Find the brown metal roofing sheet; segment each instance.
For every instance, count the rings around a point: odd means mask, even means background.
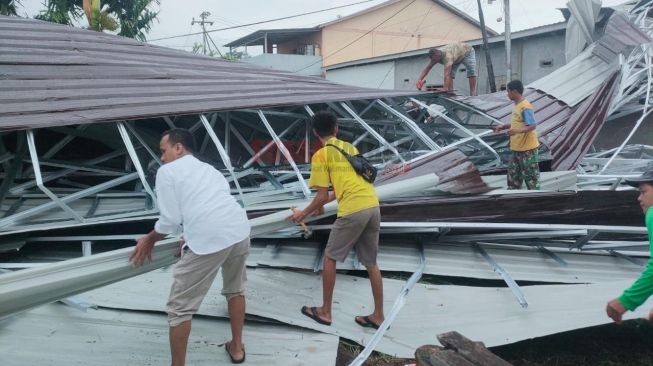
[[[439,178],[437,189],[441,191],[459,194],[476,193],[481,193],[488,192],[490,189],[483,181],[477,168],[466,155],[457,149],[450,149],[431,154],[411,163],[404,167],[398,166],[396,170],[390,171],[377,179],[374,186],[378,186],[431,173],[435,173]]]
[[[304,104],[410,95],[419,93],[414,91],[378,90],[340,85],[320,78],[306,77],[238,62],[232,62],[146,44],[113,35],[33,20],[0,16],[0,130],[12,130],[174,115],[202,113],[214,111]]]
[[[579,105],[573,108],[539,90],[527,89],[524,94],[533,105],[536,119],[538,123],[537,130],[540,142],[548,146],[553,157],[552,170],[566,170],[573,169],[587,151],[606,119],[609,106],[620,79],[620,71],[614,71],[600,87],[589,97]],[[495,118],[509,123],[513,103],[507,99],[504,91],[491,94],[473,97],[461,97],[456,99]],[[504,100],[503,105],[497,105],[502,96]],[[491,109],[485,110],[481,108],[486,105],[490,105]]]
[[[598,225],[618,225],[641,226],[643,221],[641,210],[636,203],[637,192],[633,190],[626,191],[578,191],[554,192],[530,191],[526,193],[495,194],[489,195],[426,197],[385,202],[381,206],[382,219],[387,222],[398,221],[418,221],[422,222],[435,221],[500,222],[551,224]]]
[[[546,142],[552,152],[553,158],[552,169],[557,170],[566,170],[573,169],[588,150],[591,144],[606,120],[611,102],[619,85],[621,78],[621,74],[617,71],[612,74],[604,84],[579,106],[577,110],[569,117],[568,121],[553,139],[554,134],[550,134],[546,135]]]

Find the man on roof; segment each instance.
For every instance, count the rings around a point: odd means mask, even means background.
[[[649,165],[648,170],[640,177],[626,180],[626,183],[639,189],[638,201],[645,216],[645,222],[647,229],[650,246],[651,258],[648,262],[646,267],[635,282],[618,297],[608,302],[606,309],[606,314],[617,323],[621,323],[623,314],[628,310],[633,311],[647,300],[653,293],[653,211],[651,208],[653,205],[653,166]],[[653,321],[653,309],[646,318]]]
[[[452,43],[439,48],[430,49],[428,53],[430,60],[420,74],[416,83],[417,90],[421,90],[426,82],[425,78],[435,64],[439,63],[444,65],[444,84],[442,89],[437,91],[444,92],[452,92],[455,75],[460,65],[463,64],[466,68],[467,77],[469,82],[469,91],[472,96],[476,95],[476,85],[477,81],[476,74],[476,64],[475,51],[469,44],[463,43]]]

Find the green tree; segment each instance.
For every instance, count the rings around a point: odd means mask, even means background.
[[[89,21],[89,28],[96,30],[111,30],[113,21],[120,27],[119,35],[144,41],[158,13],[151,8],[160,4],[160,0],[101,0],[101,5],[99,0],[45,0],[46,9],[42,11],[35,18],[52,22],[71,25],[85,15],[84,3],[88,1],[87,7],[90,11],[86,16]]]
[[[249,58],[250,57],[247,53],[239,51],[233,51],[224,54],[223,58],[229,60],[233,61],[237,61]]]
[[[106,30],[114,31],[118,28],[118,24],[115,18],[109,14],[105,6],[104,10],[100,0],[83,0],[83,10],[89,24],[89,29],[101,32],[101,31]]]
[[[158,16],[158,11],[152,10],[153,4],[160,5],[160,0],[107,0],[103,1],[108,5],[108,11],[117,18],[120,25],[120,31],[118,34],[125,37],[134,38],[141,41],[145,41],[147,33],[151,30],[151,26]]]
[[[17,15],[17,5],[21,5],[19,0],[0,0],[0,15]]]
[[[83,16],[82,5],[82,0],[47,0],[45,4],[46,9],[41,11],[35,18],[46,21],[62,24],[72,25],[74,21],[78,20]]]

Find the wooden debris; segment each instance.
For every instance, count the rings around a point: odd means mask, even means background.
[[[427,345],[419,347],[415,352],[416,366],[510,366],[511,364],[490,352],[482,342],[475,342],[454,331],[438,335],[437,338],[444,347],[432,345]]]

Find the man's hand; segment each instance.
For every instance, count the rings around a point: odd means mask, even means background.
[[[156,241],[149,235],[146,235],[136,240],[136,246],[133,252],[130,254],[129,261],[133,263],[133,265],[137,267],[142,266],[147,259],[147,262],[151,262],[152,258],[151,255],[154,245]]]
[[[301,223],[304,219],[305,216],[303,211],[298,209],[293,209],[293,213],[290,217],[291,220],[295,223]]]
[[[318,208],[312,213],[312,216],[319,216],[323,214],[324,214],[324,206],[322,206]]]
[[[422,79],[418,79],[420,80],[417,80],[416,84],[416,88],[419,90],[421,90],[425,84],[426,82],[426,80]]]
[[[618,324],[621,324],[623,315],[627,310],[621,302],[617,299],[614,299],[607,303],[606,311],[607,315],[612,319]],[[649,318],[652,316],[649,314]]]
[[[510,127],[509,125],[504,124],[500,124],[494,128],[494,132],[497,133],[499,133],[504,130]]]
[[[174,256],[178,258],[181,257],[182,251],[185,244],[185,240],[183,239],[181,239],[178,249],[175,254]]]

